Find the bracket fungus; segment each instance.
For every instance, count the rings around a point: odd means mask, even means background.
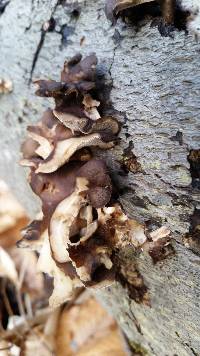
[[[158,29],[161,35],[164,36],[170,36],[172,31],[174,30],[174,18],[176,6],[176,1],[174,0],[119,0],[107,0],[105,10],[107,18],[113,23],[115,23],[117,18],[122,14],[122,12],[128,9],[138,9],[145,5],[148,6],[151,2],[154,7],[156,2],[159,6],[160,4],[160,9],[162,14],[162,18],[160,21],[156,21],[158,25]]]
[[[114,146],[120,126],[117,120],[111,116],[101,117],[98,109],[102,106],[97,98],[93,98],[96,81],[96,69],[97,57],[93,54],[83,59],[79,53],[64,64],[64,68],[61,74],[61,82],[40,80],[35,83],[40,87],[35,94],[45,97],[49,96],[55,98],[55,106],[53,110],[49,109],[44,113],[41,120],[36,124],[27,128],[28,137],[22,145],[22,165],[30,168],[28,180],[33,191],[41,200],[41,214],[23,230],[23,237],[17,244],[22,247],[29,247],[36,250],[40,253],[38,264],[39,270],[47,273],[54,278],[54,290],[50,300],[51,306],[57,306],[70,298],[75,288],[83,286],[94,288],[102,287],[111,284],[115,276],[114,255],[118,248],[128,245],[132,245],[134,249],[142,246],[148,241],[144,226],[128,218],[123,212],[118,202],[114,200],[112,192],[113,185],[110,177],[108,168],[103,160],[96,157],[91,147],[96,146],[102,149],[109,149]]]

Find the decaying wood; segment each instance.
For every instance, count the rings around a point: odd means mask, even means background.
[[[121,258],[136,269],[141,276],[148,291],[151,306],[137,303],[129,297],[128,286],[124,287],[118,282],[113,286],[98,292],[98,296],[118,319],[128,337],[133,349],[147,350],[150,355],[198,355],[200,349],[199,280],[200,251],[196,243],[194,252],[189,248],[198,224],[199,209],[198,172],[197,164],[188,159],[191,150],[198,153],[200,148],[199,126],[200,104],[199,93],[200,71],[199,56],[200,46],[190,34],[186,36],[184,32],[175,32],[175,38],[162,38],[156,28],[150,28],[150,21],[142,21],[139,25],[125,24],[119,19],[116,26],[112,27],[105,17],[103,0],[93,1],[61,2],[41,0],[35,1],[11,0],[0,16],[1,61],[0,66],[0,78],[6,78],[13,82],[13,92],[0,95],[0,112],[1,116],[0,129],[1,137],[0,174],[12,187],[21,201],[33,216],[37,208],[28,187],[23,170],[19,166],[19,147],[25,134],[27,124],[38,120],[43,110],[44,100],[34,97],[31,81],[40,77],[56,79],[65,59],[80,51],[84,54],[96,52],[99,62],[99,77],[104,77],[106,85],[102,90],[102,95],[108,104],[105,108],[106,114],[115,114],[122,123],[121,141],[114,149],[106,153],[99,152],[99,156],[103,155],[112,171],[114,181],[120,194],[120,200],[127,214],[153,228],[165,225],[171,229],[175,253],[161,262],[153,263],[150,257],[134,256],[133,251],[126,251]],[[134,284],[138,280],[135,274]]]

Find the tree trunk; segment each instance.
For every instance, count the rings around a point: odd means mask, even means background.
[[[143,277],[143,285],[135,288],[140,297],[140,303],[135,301],[130,295],[134,288],[129,280],[116,282],[113,286],[97,292],[98,297],[116,317],[127,336],[133,350],[140,355],[146,354],[159,356],[172,355],[186,356],[191,355],[200,355],[200,313],[199,304],[200,250],[198,231],[200,216],[198,183],[200,146],[199,134],[200,98],[200,63],[199,58],[200,46],[190,35],[186,36],[184,32],[175,32],[175,38],[162,38],[156,28],[150,28],[149,21],[144,21],[136,27],[126,24],[119,20],[114,28],[106,19],[104,12],[104,0],[93,1],[11,0],[0,15],[0,39],[1,47],[0,78],[12,80],[14,88],[13,93],[0,95],[0,131],[1,135],[0,176],[10,185],[29,212],[32,217],[39,207],[27,184],[24,169],[19,166],[20,147],[27,125],[39,119],[45,106],[51,105],[51,101],[36,97],[31,82],[33,78],[48,78],[57,79],[64,60],[79,51],[84,54],[96,52],[99,61],[98,74],[107,81],[103,91],[106,111],[112,101],[112,107],[109,112],[114,114],[123,122],[120,134],[121,141],[113,150],[99,153],[107,162],[112,172],[113,179],[120,194],[120,201],[125,211],[129,216],[147,224],[150,229],[164,225],[168,226],[172,233],[174,253],[155,264],[149,255],[142,253],[136,256],[130,249],[121,252],[120,258],[126,269]],[[149,296],[150,306],[143,304],[144,289]],[[51,19],[49,31],[44,31],[44,24]]]

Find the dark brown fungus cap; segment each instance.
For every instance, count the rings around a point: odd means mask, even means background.
[[[100,118],[96,120],[93,120],[87,117],[81,116],[83,117],[79,117],[70,113],[65,111],[61,112],[54,110],[53,112],[56,118],[65,125],[65,126],[69,128],[73,131],[80,131],[81,133],[88,134],[96,132],[104,134],[105,132],[108,135],[112,136],[112,137],[118,134],[120,127],[118,121],[114,118],[110,116]]]
[[[100,119],[100,115],[97,109],[100,103],[92,98],[89,94],[79,94],[75,95],[70,95],[67,97],[56,102],[56,110],[54,110],[54,114],[60,121],[64,125],[69,128],[73,131],[79,131],[85,133],[90,133],[90,129],[96,120]]]
[[[69,162],[71,163],[62,167],[54,173],[46,174],[36,174],[33,169],[29,177],[30,185],[34,193],[39,196],[42,202],[43,210],[46,212],[52,213],[59,202],[60,202],[72,193],[75,187],[76,177],[76,173],[79,168],[81,164],[77,163]]]
[[[111,194],[112,190],[110,186],[106,186],[104,187],[91,187],[88,193],[88,195],[89,201],[92,206],[96,208],[101,208],[107,205],[111,198]]]
[[[59,120],[56,119],[51,110],[47,110],[44,114],[42,118],[36,125],[28,126],[27,130],[28,132],[28,138],[22,146],[21,149],[23,155],[23,159],[21,160],[21,164],[25,166],[31,166],[37,168],[38,164],[49,157],[55,148],[56,148],[57,142],[64,140],[73,136],[71,130],[62,125]]]
[[[146,3],[154,1],[155,0],[107,0],[106,2],[105,11],[107,18],[113,23],[115,23],[116,19],[120,12],[129,8],[133,7]]]
[[[93,133],[91,134],[78,137],[72,137],[66,140],[58,141],[55,148],[49,156],[48,158],[39,163],[36,173],[50,173],[56,171],[60,167],[68,162],[75,152],[85,147],[97,146],[103,149],[107,149],[113,147],[113,142],[105,142],[101,134],[97,133]]]
[[[92,132],[97,132],[104,133],[104,132],[113,136],[118,134],[120,129],[120,125],[119,123],[114,117],[110,116],[106,116],[101,118],[94,123],[93,124],[91,131]]]
[[[53,98],[59,97],[66,94],[68,89],[69,89],[65,83],[58,82],[51,80],[36,80],[35,79],[34,84],[38,85],[38,89],[36,91],[36,95],[43,97],[55,97]]]
[[[98,214],[98,219],[93,221],[97,225],[90,237],[86,239],[76,236],[72,240],[68,247],[69,257],[80,279],[88,287],[103,287],[112,283],[115,274],[113,262],[113,252],[117,249],[130,244],[134,247],[142,246],[146,241],[146,236],[144,232],[144,226],[133,220],[131,220],[123,213],[121,208],[118,204],[114,206],[97,210]]]
[[[80,117],[76,116],[71,113],[59,112],[55,110],[53,112],[56,118],[58,118],[60,122],[64,123],[62,124],[69,128],[73,131],[79,131],[83,133],[85,133],[85,127],[87,128],[88,126],[91,127],[91,124],[89,119],[85,117]]]
[[[68,129],[54,116],[53,111],[49,109],[44,112],[44,113],[41,119],[41,121],[39,121],[37,125],[28,127],[28,131],[30,131],[34,132],[34,128],[37,128],[39,134],[47,139],[55,145],[56,142],[62,140],[69,138],[73,136],[71,132],[72,131]]]
[[[41,220],[35,220],[33,221],[27,226],[25,231],[27,236],[27,240],[38,240],[41,230],[42,227]],[[23,229],[22,231],[24,231]]]
[[[32,170],[29,176],[30,185],[34,193],[41,199],[42,205],[42,216],[40,220],[35,220],[22,231],[22,239],[19,243],[19,247],[30,247],[34,249],[39,245],[41,245],[40,239],[45,230],[48,229],[50,223],[51,217],[54,211],[59,203],[73,192],[75,186],[76,178],[76,171],[80,165],[70,163],[69,166],[64,166],[59,170],[54,173],[46,175],[44,174],[36,174],[32,168]]]
[[[76,288],[84,285],[92,287],[109,285],[114,277],[113,252],[118,248],[127,244],[131,244],[135,246],[142,245],[146,240],[143,226],[128,218],[122,211],[119,205],[109,207],[112,193],[112,184],[106,164],[102,160],[93,158],[90,147],[97,146],[103,149],[113,148],[120,126],[116,119],[110,116],[101,117],[98,110],[100,103],[91,96],[91,89],[95,88],[95,79],[97,59],[94,54],[83,59],[80,53],[65,63],[61,76],[61,82],[40,80],[36,82],[39,87],[37,95],[55,98],[55,110],[47,110],[37,124],[28,127],[28,138],[22,146],[23,159],[22,164],[30,167],[29,183],[34,193],[40,198],[42,214],[24,230],[20,246],[28,246],[41,251],[37,267],[54,278],[54,290],[49,302],[53,306],[57,306],[70,298]]]
[[[68,61],[65,62],[63,71],[61,73],[61,81],[70,84],[75,84],[78,89],[79,90],[83,92],[87,92],[95,87],[95,78],[96,72],[97,58],[95,54],[92,54],[83,59],[81,54],[77,54]]]
[[[101,208],[105,206],[109,203],[111,197],[112,191],[112,183],[110,178],[108,172],[106,165],[103,161],[95,159],[91,159],[93,160],[88,161],[85,165],[81,167],[77,173],[77,176],[84,177],[88,180],[89,183],[88,198],[91,205],[96,208]]]
[[[64,62],[64,67],[61,73],[61,82],[57,82],[52,80],[37,80],[33,82],[39,86],[36,92],[36,95],[44,97],[52,97],[57,98],[61,97],[66,96],[72,93],[78,94],[78,92],[85,93],[89,91],[95,87],[95,79],[97,59],[95,53],[89,56],[82,60],[82,55],[78,54],[68,61]]]
[[[111,184],[111,182],[110,178],[108,174],[108,170],[106,166],[105,162],[99,159],[92,159],[83,166],[81,167],[77,173],[78,176],[87,178],[91,185],[103,186],[109,184]]]

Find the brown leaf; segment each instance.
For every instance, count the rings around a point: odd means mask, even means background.
[[[26,217],[25,211],[13,195],[4,181],[0,180],[0,234],[14,227],[18,221],[18,220],[22,219]]]
[[[10,257],[11,255],[12,261],[13,261],[18,272],[19,276],[23,276],[23,279],[21,281],[21,292],[24,292],[39,299],[43,296],[44,298],[44,278],[42,274],[43,273],[37,273],[36,271],[36,267],[38,259],[37,259],[36,255],[33,251],[23,250],[25,249],[20,249],[14,247],[14,248],[10,249],[9,252]]]
[[[8,278],[9,279],[16,285],[18,285],[19,282],[18,275],[14,262],[8,253],[1,247],[0,248],[0,277]]]
[[[72,306],[69,310],[66,307],[61,314],[58,324],[56,343],[57,355],[60,356],[86,355],[97,356],[105,356],[109,355],[118,356],[116,355],[122,356],[127,355],[122,337],[115,322],[93,297],[86,296],[86,298]]]
[[[28,331],[22,340],[20,347],[21,347],[21,351],[20,356],[35,356],[36,354],[44,356],[53,356],[56,350],[55,345],[55,338],[57,327],[58,318],[60,313],[59,309],[57,309],[51,313],[46,322],[45,325],[40,325],[33,328]]]

